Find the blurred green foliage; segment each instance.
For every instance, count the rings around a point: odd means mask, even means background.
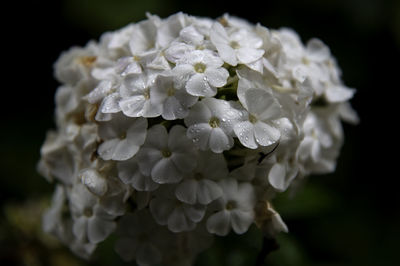
[[[291,266],[376,265],[400,265],[397,253],[400,220],[397,187],[393,182],[395,175],[390,166],[397,165],[394,158],[385,150],[386,130],[377,131],[375,125],[384,126],[383,117],[396,113],[395,105],[385,98],[384,107],[379,102],[380,92],[389,93],[398,87],[398,67],[389,67],[391,62],[399,63],[400,31],[400,1],[380,0],[290,0],[254,2],[248,1],[238,3],[223,1],[148,0],[144,1],[124,0],[62,0],[49,3],[40,0],[22,10],[18,5],[14,11],[31,27],[21,35],[20,28],[16,27],[17,36],[23,40],[17,54],[21,54],[23,59],[13,60],[17,65],[13,69],[20,69],[20,62],[37,62],[38,70],[22,71],[25,80],[21,80],[21,72],[17,73],[18,86],[25,90],[25,97],[16,96],[11,99],[19,99],[17,110],[5,116],[5,129],[0,131],[1,147],[1,174],[0,265],[128,265],[120,260],[113,250],[113,237],[101,244],[92,261],[87,262],[75,257],[55,239],[41,233],[40,215],[48,203],[53,187],[36,173],[36,164],[39,159],[39,151],[47,130],[54,127],[53,118],[53,96],[57,85],[52,76],[52,64],[61,52],[73,45],[83,45],[90,39],[97,39],[103,32],[117,29],[131,22],[136,22],[145,18],[145,11],[164,17],[179,11],[194,15],[216,18],[226,12],[272,28],[285,26],[294,28],[305,41],[312,37],[318,37],[328,44],[343,70],[345,84],[358,89],[353,104],[361,118],[361,124],[355,127],[344,125],[345,141],[335,174],[310,177],[303,189],[293,196],[285,192],[275,200],[274,205],[288,225],[290,233],[278,235],[279,250],[273,252],[266,258],[267,265]],[[230,235],[225,238],[217,237],[213,247],[199,256],[195,266],[212,266],[217,265],[244,266],[253,265],[261,247],[262,239],[256,228],[252,227],[244,236]]]

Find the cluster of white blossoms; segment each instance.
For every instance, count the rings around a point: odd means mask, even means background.
[[[44,229],[53,234],[80,256],[89,258],[98,244],[114,233],[116,237],[115,250],[125,260],[135,260],[138,265],[190,265],[198,253],[211,246],[213,235],[224,236],[231,232],[243,235],[253,223],[269,238],[289,229],[271,203],[276,194],[284,191],[310,174],[332,172],[343,141],[342,121],[357,122],[357,115],[348,103],[355,91],[345,86],[341,80],[341,73],[327,46],[318,39],[312,39],[304,45],[297,34],[289,29],[271,30],[228,15],[215,20],[178,13],[165,19],[149,14],[145,20],[102,35],[98,42],[91,41],[84,47],[74,47],[62,54],[55,65],[55,76],[61,84],[56,93],[55,130],[49,132],[42,147],[39,168],[42,175],[56,184],[52,205],[44,216]]]

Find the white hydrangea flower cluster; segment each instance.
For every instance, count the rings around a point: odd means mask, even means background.
[[[217,20],[195,17],[179,13],[164,19],[151,15],[143,21],[103,35],[99,42],[90,42],[84,47],[75,47],[63,53],[55,65],[55,75],[61,84],[56,93],[56,130],[49,132],[41,150],[40,172],[49,180],[57,183],[52,205],[44,217],[44,229],[54,234],[80,256],[89,258],[98,244],[114,232],[119,236],[114,248],[124,260],[136,260],[138,265],[190,265],[197,254],[210,246],[213,235],[224,236],[231,231],[242,235],[254,222],[268,237],[288,229],[277,211],[272,208],[271,201],[277,193],[287,190],[291,184],[311,174],[333,172],[343,139],[341,121],[357,122],[357,116],[348,103],[355,91],[342,84],[340,71],[327,46],[317,39],[312,39],[304,46],[296,33],[288,29],[272,30],[226,15]]]

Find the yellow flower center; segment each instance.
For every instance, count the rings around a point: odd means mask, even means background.
[[[216,128],[219,127],[219,123],[220,123],[219,119],[215,117],[213,117],[209,120],[209,124],[212,128]]]
[[[194,70],[198,73],[204,73],[206,69],[206,65],[205,65],[202,63],[196,63],[194,66]]]

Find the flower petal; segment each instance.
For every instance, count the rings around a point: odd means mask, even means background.
[[[209,84],[215,87],[221,87],[225,85],[229,76],[229,72],[224,68],[207,68],[204,74],[205,74],[206,77]]]
[[[155,164],[151,172],[151,176],[153,180],[157,183],[162,184],[171,183],[175,183],[179,182],[182,178],[182,174],[177,168],[173,162],[170,158],[163,158]]]
[[[212,130],[211,126],[207,123],[202,123],[200,124],[195,124],[189,127],[187,131],[187,137],[191,139],[192,139],[193,143],[202,150],[207,150],[209,142],[210,134]]]
[[[260,49],[256,49],[248,47],[242,47],[237,50],[237,57],[239,61],[240,62],[244,64],[251,63],[257,60],[261,59],[264,53],[264,50]]]
[[[286,188],[286,169],[284,165],[279,163],[277,163],[273,165],[273,166],[270,170],[270,171],[268,175],[268,180],[271,185],[272,186],[278,190],[280,191],[284,191]]]
[[[210,86],[207,79],[205,75],[197,73],[198,74],[193,75],[187,82],[185,87],[188,93],[194,96],[212,97],[213,96],[217,93],[217,91],[215,87]]]
[[[197,181],[193,179],[188,179],[186,180],[185,180],[176,187],[175,192],[176,197],[181,201],[188,204],[195,204],[196,202],[196,193],[198,185]]]
[[[203,205],[199,204],[191,205],[185,205],[187,204],[183,205],[183,209],[188,219],[196,223],[200,222],[203,218],[205,214],[206,207]]]
[[[279,139],[281,135],[279,130],[274,127],[271,126],[266,123],[258,121],[254,126],[254,134],[256,142],[262,146],[268,146],[273,144],[277,142]]]
[[[209,146],[212,151],[216,153],[221,153],[225,150],[229,149],[233,146],[234,142],[232,137],[226,135],[224,131],[220,128],[213,128],[210,133],[209,142]]]
[[[175,208],[169,216],[168,219],[168,229],[175,233],[184,231],[188,231],[194,228],[196,225],[192,222],[186,217],[182,207],[177,207],[179,208]]]
[[[119,103],[120,106],[122,111],[126,116],[133,117],[138,117],[142,116],[143,112],[143,108],[146,102],[145,96],[141,95],[136,95],[131,97],[122,99]]]
[[[233,230],[238,234],[242,234],[246,232],[254,220],[254,216],[252,212],[248,212],[239,210],[235,209],[237,210],[232,210],[231,215],[231,225]]]
[[[223,193],[219,185],[215,182],[211,180],[205,179],[204,179],[200,181],[199,180],[196,195],[197,197],[197,201],[201,204],[207,205],[216,199],[222,196]]]
[[[238,123],[234,125],[234,131],[236,135],[244,146],[251,149],[256,149],[258,146],[256,142],[255,143],[254,132],[254,125],[248,121],[244,121],[242,122],[238,122]]]
[[[106,239],[116,228],[116,223],[113,221],[106,220],[100,219],[96,217],[92,217],[88,222],[88,239],[90,243],[95,243],[93,244],[99,243]]]
[[[230,219],[231,221],[230,213],[226,210],[222,210],[210,216],[207,221],[206,225],[208,232],[221,236],[225,236],[229,233],[230,227]]]

